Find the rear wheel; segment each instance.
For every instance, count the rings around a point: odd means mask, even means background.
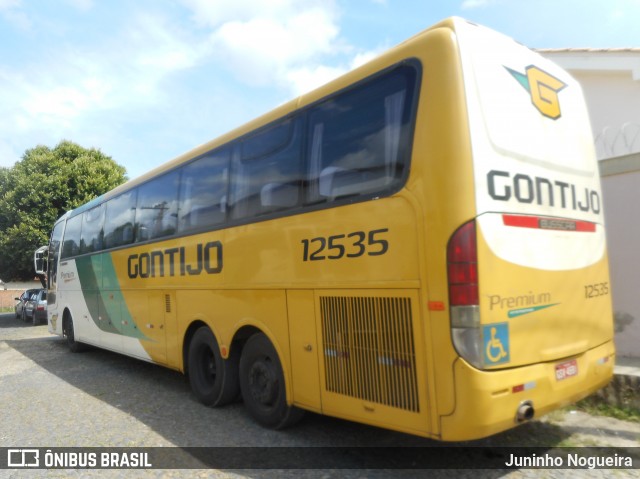
[[[232,348],[229,358],[225,360],[221,355],[216,338],[208,327],[201,327],[195,333],[191,341],[188,354],[188,368],[189,378],[192,390],[198,400],[207,406],[214,407],[222,406],[234,401],[238,396],[239,392],[238,373],[238,357],[237,348]]]
[[[299,421],[303,415],[304,411],[292,406],[287,405],[285,383],[281,364],[276,351],[274,347],[266,335],[260,333],[252,336],[248,339],[243,349],[240,361],[240,385],[244,404],[250,414],[257,422],[266,427],[274,429],[282,429]]]
[[[80,352],[86,349],[85,345],[75,340],[74,327],[72,318],[70,313],[66,312],[63,319],[63,336],[66,340],[69,348],[71,352]]]

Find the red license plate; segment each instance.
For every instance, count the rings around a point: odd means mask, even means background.
[[[555,370],[556,380],[559,381],[578,375],[578,367],[576,359],[560,363],[555,366]]]

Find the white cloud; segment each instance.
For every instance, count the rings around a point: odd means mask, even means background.
[[[375,58],[381,53],[383,49],[357,53],[347,65],[341,66],[311,65],[304,66],[290,70],[287,74],[287,79],[294,94],[299,95],[306,93],[346,73],[351,70],[361,66]]]
[[[63,116],[70,117],[98,109],[112,109],[130,104],[151,103],[159,99],[161,82],[169,75],[192,67],[203,54],[193,47],[188,38],[181,38],[164,18],[147,15],[138,15],[133,18],[129,26],[112,40],[98,46],[87,47],[75,46],[60,50],[59,56],[43,69],[44,73],[33,77],[31,83],[34,89],[41,91],[31,96],[50,96],[50,101],[43,101],[43,113],[59,111]],[[32,103],[41,103],[38,97]],[[58,85],[52,90],[48,85]]]
[[[28,17],[22,10],[22,0],[0,0],[0,15],[9,23],[22,30],[27,30],[31,27],[31,23]]]
[[[461,6],[461,9],[466,10],[478,8],[482,8],[490,5],[495,2],[491,0],[464,0]]]
[[[73,7],[81,11],[87,11],[94,7],[94,1],[92,0],[64,0]]]
[[[0,16],[11,15],[15,25],[32,28],[24,37],[29,39],[33,30],[52,42],[40,44],[17,62],[0,62],[0,118],[0,162],[7,163],[17,160],[23,149],[39,143],[52,144],[65,137],[75,140],[89,139],[102,147],[108,147],[106,138],[119,136],[114,132],[128,122],[149,122],[148,113],[163,110],[174,117],[192,118],[193,103],[207,102],[204,117],[198,139],[211,133],[212,124],[222,116],[231,116],[233,122],[241,122],[286,98],[302,94],[331,80],[374,56],[376,52],[364,52],[347,43],[340,30],[340,12],[333,0],[235,0],[231,2],[212,2],[208,0],[182,0],[185,10],[131,7],[123,19],[78,40],[72,25],[66,22],[63,6],[59,17],[46,18],[20,0],[0,0]],[[244,95],[242,100],[217,97],[235,88],[216,83],[222,70],[232,73],[238,82],[261,87]],[[65,0],[66,9],[85,14],[88,22],[95,20],[97,5],[94,0]],[[175,75],[193,69],[184,78],[198,87],[207,84],[207,91],[188,91],[180,85],[176,91]],[[225,103],[233,103],[247,102],[242,114],[223,114]],[[120,137],[115,143],[120,147],[123,141]],[[171,119],[160,123],[168,127]],[[257,96],[265,96],[264,100],[254,100]],[[210,78],[208,85],[202,77]]]
[[[19,7],[21,4],[21,0],[0,0],[0,10],[7,10]]]
[[[322,84],[349,70],[354,55],[361,59],[365,54],[359,53],[341,38],[339,24],[339,10],[332,0],[236,0],[232,2],[211,2],[207,0],[182,0],[191,11],[193,20],[196,24],[210,32],[211,55],[222,65],[233,73],[238,80],[253,86],[279,85],[298,95]]]
[[[130,115],[126,112],[151,108],[166,100],[163,81],[172,74],[192,67],[206,53],[193,46],[192,39],[171,27],[171,23],[164,18],[147,14],[139,15],[131,14],[128,26],[112,30],[112,34],[93,43],[70,42],[36,52],[17,68],[0,64],[0,109],[4,112],[0,119],[0,131],[14,132],[0,140],[0,161],[5,163],[17,160],[16,151],[24,150],[19,145],[26,138],[36,138],[35,142],[57,142],[61,138],[77,138],[92,130],[108,128],[108,125],[98,125],[89,120],[105,113],[118,111],[125,118]]]
[[[328,13],[320,9],[313,9],[282,18],[254,18],[244,22],[232,21],[224,23],[212,35],[213,47],[241,77],[250,79],[250,83],[266,84],[286,78],[291,70],[295,70],[299,65],[323,54],[331,53],[331,48],[337,48],[334,43],[339,31]]]
[[[352,59],[351,64],[351,68],[356,68],[365,64],[381,54],[382,52],[388,48],[377,48],[379,49],[359,53]]]
[[[332,67],[321,65],[302,67],[288,71],[286,78],[290,85],[292,90],[295,95],[301,95],[310,91],[332,80],[345,73],[348,70],[338,67]]]

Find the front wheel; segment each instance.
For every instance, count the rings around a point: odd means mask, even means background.
[[[238,375],[238,357],[237,348],[232,348],[228,359],[222,358],[217,341],[212,331],[207,326],[198,328],[191,341],[188,353],[188,369],[189,379],[193,393],[201,403],[211,407],[219,407],[234,401],[238,396],[239,392]]]
[[[303,415],[304,411],[292,406],[287,405],[285,384],[283,370],[275,348],[266,335],[260,333],[252,336],[248,339],[243,349],[240,361],[240,386],[245,406],[252,417],[263,426],[274,429],[282,429],[299,421]]]
[[[75,340],[74,327],[72,318],[70,314],[65,314],[63,321],[63,336],[66,340],[70,351],[75,353],[85,350],[85,345]]]

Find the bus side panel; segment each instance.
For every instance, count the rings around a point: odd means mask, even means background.
[[[413,150],[412,170],[407,187],[423,207],[424,242],[422,246],[426,295],[423,306],[435,305],[429,308],[428,331],[430,340],[427,359],[429,363],[433,385],[430,389],[433,403],[438,406],[433,411],[432,424],[437,435],[439,426],[438,416],[451,413],[455,407],[455,393],[452,369],[457,356],[450,339],[451,334],[448,310],[449,297],[447,279],[446,253],[448,239],[457,227],[475,216],[475,195],[472,159],[462,73],[458,51],[457,38],[450,28],[440,28],[425,34],[425,42],[421,45],[420,58],[424,65],[420,104]]]
[[[147,291],[129,291],[124,294],[126,301],[123,307],[127,307],[130,315],[130,319],[134,324],[134,328],[138,329],[144,334],[140,338],[129,336],[123,337],[123,351],[127,354],[144,359],[150,358],[155,362],[161,364],[167,364],[167,348],[165,318],[166,309],[170,312],[164,292],[155,290]]]
[[[293,400],[295,404],[315,412],[322,412],[322,408],[320,388],[319,352],[316,328],[315,301],[313,290],[288,290],[287,295],[287,302],[289,322],[289,336],[291,352],[291,369]]]
[[[281,289],[243,290],[184,289],[176,291],[177,331],[182,344],[189,326],[195,321],[201,321],[211,329],[218,341],[220,348],[230,350],[235,333],[245,326],[255,327],[267,335],[277,351],[282,364],[287,386],[287,397],[291,399],[290,360],[290,352],[288,340],[288,324],[286,291]]]
[[[326,414],[424,436],[430,434],[430,407],[427,396],[425,349],[422,345],[423,327],[420,317],[418,290],[387,289],[373,290],[341,290],[331,289],[315,291],[316,301],[317,335],[320,340],[318,351],[322,392],[322,410]]]

